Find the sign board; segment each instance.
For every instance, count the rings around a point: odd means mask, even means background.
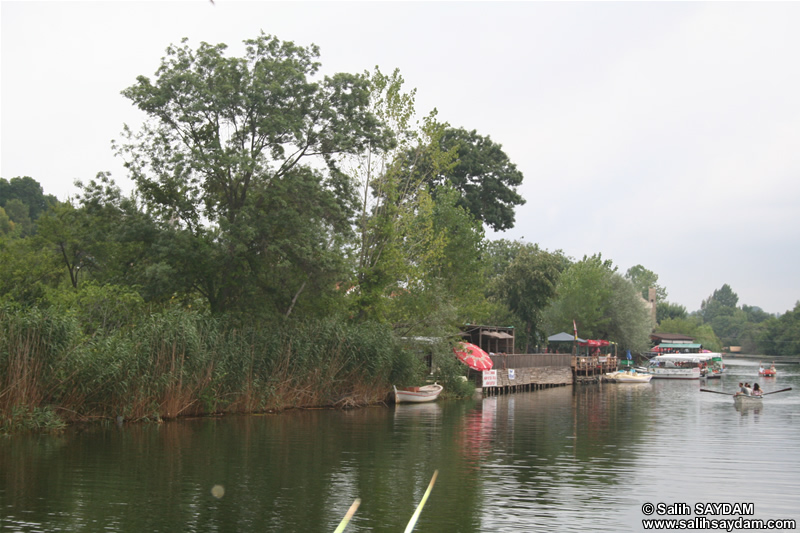
[[[514,380],[515,378],[515,369],[508,369],[508,379],[510,380]]]
[[[487,370],[482,372],[482,387],[497,387],[497,370],[493,369],[494,370]]]

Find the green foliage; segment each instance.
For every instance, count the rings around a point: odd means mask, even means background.
[[[703,323],[701,318],[694,316],[685,318],[666,319],[659,324],[655,330],[658,333],[669,333],[682,334],[693,337],[697,343],[702,344],[704,348],[714,352],[718,352],[722,351],[722,342],[718,339],[711,326]]]
[[[658,275],[640,265],[635,265],[626,271],[625,278],[630,281],[645,300],[649,302],[649,288],[656,288],[656,297],[657,303],[666,301],[667,297],[667,293],[666,289],[657,284]]]
[[[441,186],[448,184],[460,193],[459,205],[465,208],[477,219],[496,231],[502,231],[513,227],[515,219],[514,210],[516,206],[525,205],[525,199],[515,190],[522,184],[523,175],[511,161],[500,145],[494,142],[487,136],[480,136],[475,130],[469,131],[464,129],[447,128],[439,139],[440,146],[438,149],[444,152],[457,152],[457,158],[453,166],[441,170],[428,173],[427,181],[435,191],[439,191]]]
[[[559,252],[553,253],[539,249],[538,245],[525,245],[518,248],[513,258],[500,276],[496,279],[494,287],[497,295],[524,324],[524,331],[527,338],[523,353],[531,353],[533,345],[543,343],[548,334],[543,323],[544,312],[556,295],[556,289],[564,259]]]
[[[7,434],[18,434],[31,431],[47,431],[60,430],[66,427],[65,423],[57,414],[54,409],[49,407],[39,408],[29,408],[25,406],[14,406],[9,413],[4,416],[0,415],[0,435]]]
[[[560,277],[557,289],[558,296],[545,315],[549,331],[571,331],[574,319],[578,329],[578,335],[583,338],[605,339],[617,343],[621,350],[644,351],[649,344],[649,334],[653,327],[648,308],[641,300],[637,290],[630,281],[624,278],[618,273],[610,260],[604,260],[600,254],[585,258],[569,267]]]
[[[0,206],[0,237],[11,234],[15,230],[15,225],[13,221],[9,218],[5,210]]]
[[[0,236],[0,302],[14,302],[21,305],[32,305],[41,304],[44,300],[48,290],[58,286],[63,279],[63,273],[60,269],[58,256],[52,250],[42,246],[41,242],[34,238],[16,238],[8,236]]]
[[[392,138],[369,109],[369,82],[363,75],[339,74],[313,82],[319,67],[317,46],[303,47],[262,34],[246,42],[244,57],[225,57],[226,46],[202,43],[195,51],[185,44],[169,47],[153,82],[144,75],[122,93],[151,118],[138,135],[126,129],[126,142],[119,147],[147,209],[163,227],[172,227],[186,244],[161,261],[205,297],[212,312],[248,312],[255,302],[280,314],[290,314],[299,298],[314,299],[313,287],[330,287],[341,246],[340,236],[347,234],[354,196],[351,182],[337,169],[338,156],[389,143]],[[317,169],[313,163],[325,163],[327,174]]]
[[[145,311],[145,303],[142,297],[134,288],[115,285],[101,285],[92,281],[80,285],[80,289],[73,291],[51,291],[49,299],[54,308],[74,316],[82,325],[85,333],[92,334],[100,330],[112,330],[133,325]]]
[[[686,308],[682,305],[658,300],[656,310],[656,320],[658,324],[665,320],[670,319],[684,319],[688,318],[688,314]]]
[[[738,298],[729,285],[725,284],[719,289],[715,290],[712,295],[701,303],[701,309],[700,313],[706,323],[712,323],[715,318],[719,316],[728,316],[732,315],[736,309]]]
[[[779,317],[775,318],[771,318],[763,322],[763,329],[758,338],[759,344],[762,348],[764,353],[768,355],[800,355],[800,301],[798,301],[792,311],[785,313]]]
[[[11,202],[15,200],[26,208],[24,214],[31,221],[36,221],[42,213],[46,211],[49,206],[57,204],[57,200],[51,195],[45,195],[41,186],[37,181],[29,176],[11,178],[10,181],[0,177],[0,207],[4,208]],[[10,217],[12,213],[8,213]]]
[[[106,298],[115,295],[139,305],[136,295],[116,288],[87,285],[74,300],[78,311],[66,316],[53,307],[49,310],[1,308],[0,315],[0,419],[5,428],[51,425],[47,418],[53,410],[69,421],[101,418],[156,419],[212,412],[243,412],[299,406],[356,406],[383,400],[393,383],[418,383],[423,373],[419,356],[403,348],[389,326],[370,322],[352,325],[338,320],[243,323],[232,317],[216,317],[175,307],[154,314],[121,301],[115,306]],[[94,327],[99,319],[105,320],[107,328]],[[131,322],[113,329],[127,319]]]

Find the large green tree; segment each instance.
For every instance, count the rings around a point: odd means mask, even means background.
[[[558,296],[546,313],[546,321],[551,331],[570,331],[574,320],[577,326],[579,336],[586,338],[597,338],[616,342],[621,349],[630,349],[634,351],[643,351],[648,346],[649,336],[653,326],[647,306],[642,302],[637,289],[630,282],[617,272],[611,260],[604,259],[598,254],[590,257],[585,257],[571,266],[561,275],[557,289]]]
[[[702,301],[700,313],[703,319],[707,323],[711,323],[719,316],[732,316],[737,308],[738,296],[728,284],[724,284],[721,288],[714,291],[712,295],[708,298]]]
[[[154,79],[142,76],[122,93],[149,117],[138,134],[126,128],[119,149],[149,212],[165,227],[172,227],[183,244],[174,253],[186,252],[172,265],[183,273],[216,313],[262,305],[287,315],[315,282],[324,282],[326,268],[337,262],[340,246],[339,237],[349,231],[354,199],[352,183],[336,166],[338,156],[389,143],[391,136],[369,109],[370,85],[366,76],[342,73],[318,79],[318,47],[303,47],[263,34],[246,41],[244,57],[226,57],[226,45],[202,43],[194,50],[185,43],[168,48]]]
[[[16,200],[27,206],[27,215],[34,222],[40,215],[47,210],[50,205],[54,205],[58,202],[55,197],[51,195],[45,195],[42,186],[34,179],[28,176],[16,177],[7,180],[0,177],[0,207],[5,207],[9,201]]]
[[[447,128],[439,138],[437,150],[456,154],[455,164],[448,167],[440,167],[431,172],[427,158],[420,158],[416,163],[416,168],[426,172],[426,180],[433,187],[434,193],[442,184],[449,184],[461,193],[459,204],[469,211],[475,218],[497,232],[512,228],[515,222],[515,207],[525,204],[525,200],[517,191],[523,180],[523,175],[501,147],[489,137],[478,134],[475,130],[469,131],[462,128]]]
[[[643,265],[635,265],[626,271],[625,278],[629,280],[645,300],[649,302],[649,289],[653,287],[656,291],[656,299],[658,303],[667,300],[667,293],[666,289],[658,284],[658,275],[642,266]]]
[[[533,345],[544,341],[547,333],[543,324],[544,312],[556,295],[556,289],[563,264],[563,257],[559,252],[553,253],[540,249],[537,244],[520,246],[500,277],[496,280],[496,290],[498,295],[508,306],[511,311],[523,321],[526,340],[525,353],[531,353]]]

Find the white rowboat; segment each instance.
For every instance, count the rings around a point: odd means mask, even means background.
[[[420,387],[408,387],[404,389],[399,389],[395,386],[393,386],[396,403],[417,403],[430,402],[436,400],[439,395],[442,391],[444,387],[436,383]]]

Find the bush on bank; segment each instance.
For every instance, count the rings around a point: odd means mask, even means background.
[[[385,400],[392,383],[403,385],[420,382],[426,370],[418,355],[404,348],[388,326],[375,323],[346,323],[334,320],[248,324],[182,309],[169,309],[153,314],[142,313],[129,323],[112,329],[86,328],[76,316],[49,309],[20,309],[0,307],[0,432],[59,427],[64,423],[107,419],[154,420],[214,413],[242,413],[310,406],[355,407]]]

